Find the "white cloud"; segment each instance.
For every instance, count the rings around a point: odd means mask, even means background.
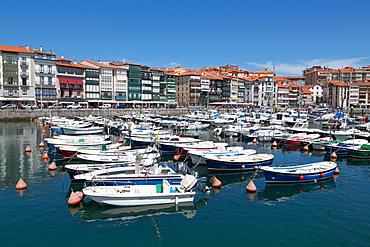
[[[176,62],[172,62],[168,64],[171,66],[169,67],[177,67],[181,65]]]
[[[368,57],[361,57],[359,58],[354,58],[334,60],[326,59],[316,59],[308,61],[301,61],[295,64],[281,63],[268,62],[263,64],[259,63],[250,62],[246,62],[246,64],[254,66],[258,69],[262,69],[267,68],[271,71],[275,70],[278,75],[302,75],[302,71],[307,68],[314,66],[318,66],[327,67],[334,69],[339,69],[343,67],[352,67],[356,68],[361,67],[366,65],[360,63]]]

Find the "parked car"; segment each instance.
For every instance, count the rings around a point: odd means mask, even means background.
[[[56,103],[51,106],[48,107],[51,109],[59,109],[63,108],[62,104],[60,103]]]
[[[7,109],[17,109],[17,106],[14,104],[6,104],[8,105],[1,106],[1,108],[2,110]]]
[[[22,105],[22,108],[25,109],[32,110],[30,109],[35,109],[38,107],[36,105],[32,104],[28,104],[26,105]]]
[[[67,108],[68,109],[78,109],[82,108],[82,106],[78,104],[70,104],[72,105],[68,105]]]
[[[104,109],[111,108],[111,104],[104,104],[100,106],[97,106],[101,109]]]

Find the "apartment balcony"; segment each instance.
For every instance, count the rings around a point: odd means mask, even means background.
[[[20,64],[22,67],[27,67],[29,65],[27,61],[21,61]]]
[[[19,93],[18,92],[14,92],[4,91],[3,94],[4,97],[19,97]]]
[[[101,95],[101,99],[112,99],[112,96],[111,95],[107,96],[105,95]]]

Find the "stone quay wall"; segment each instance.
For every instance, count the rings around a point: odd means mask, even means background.
[[[33,109],[35,110],[17,109],[16,110],[8,109],[0,110],[0,121],[21,121],[28,120],[31,118],[47,117],[54,116],[72,118],[75,116],[80,117],[84,117],[90,115],[95,116],[108,117],[130,115],[137,114],[148,114],[166,116],[180,116],[188,114],[188,109],[183,108],[171,109],[164,109],[160,108],[150,109],[117,109],[113,108],[109,109],[104,109],[90,108],[88,109]]]
[[[181,108],[172,109],[160,108],[146,108],[142,109],[138,108],[134,109],[130,108],[126,109],[120,109],[114,108],[106,109],[90,108],[85,109],[33,109],[35,110],[17,109],[16,110],[8,109],[0,110],[0,121],[18,121],[29,120],[30,118],[34,118],[55,116],[71,118],[75,116],[80,117],[84,117],[90,115],[94,116],[111,117],[116,116],[120,117],[126,115],[143,114],[147,114],[165,116],[182,116],[186,115],[190,111],[195,109]],[[370,109],[358,108],[354,108],[349,115],[358,116],[370,116]],[[217,110],[221,113],[231,113],[235,112],[235,109],[231,108],[223,108]],[[253,109],[246,109],[247,111],[251,111]]]

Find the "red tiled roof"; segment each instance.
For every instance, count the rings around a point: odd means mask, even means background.
[[[278,82],[277,87],[278,85],[278,89],[279,87],[282,88],[289,88],[289,87],[282,84],[283,83]]]
[[[124,68],[117,66],[112,65],[108,63],[108,64],[101,62],[96,62],[89,60],[82,60],[85,61],[94,65],[98,67],[110,68],[115,69],[124,69]]]
[[[34,52],[31,49],[27,50],[26,47],[21,47],[23,46],[18,47],[10,46],[0,45],[0,51],[15,52],[32,53]]]
[[[302,88],[302,92],[305,94],[312,94],[312,90],[311,92],[310,90],[306,88]]]
[[[301,86],[295,83],[289,83],[288,85],[291,87],[301,87]]]
[[[176,76],[191,76],[192,75],[199,76],[202,74],[200,72],[194,71],[186,71],[188,72],[181,73]]]

